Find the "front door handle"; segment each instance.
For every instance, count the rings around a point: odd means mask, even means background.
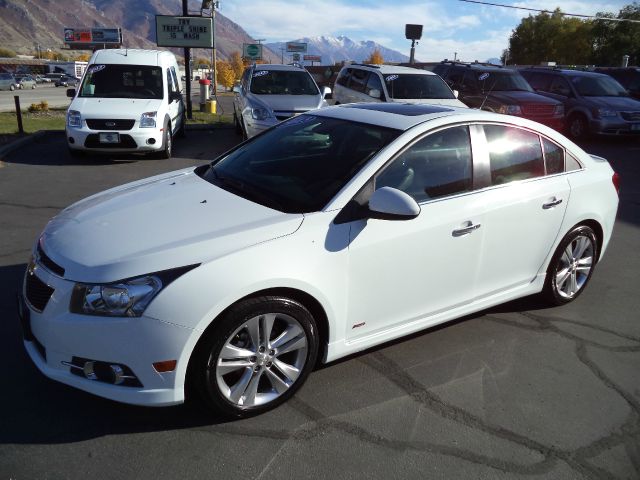
[[[470,224],[469,225],[462,228],[453,230],[452,235],[454,237],[458,237],[463,236],[469,234],[478,229],[481,227],[481,224],[473,224],[470,222],[466,222]]]
[[[556,206],[561,204],[563,200],[561,199],[557,199],[554,197],[550,202],[543,204],[542,208],[545,209],[550,209]]]

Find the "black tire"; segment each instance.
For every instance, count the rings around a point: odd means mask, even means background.
[[[168,122],[166,122],[163,131],[164,132],[163,137],[163,141],[162,148],[157,154],[157,158],[162,159],[169,160],[172,156],[172,147],[173,141],[172,137],[171,124]]]
[[[567,125],[567,132],[568,136],[574,140],[581,140],[585,139],[588,133],[588,123],[586,117],[582,114],[577,113],[570,116]]]
[[[185,138],[186,134],[185,132],[186,120],[186,115],[183,111],[183,113],[181,117],[181,124],[177,132],[176,133],[176,137],[181,138]]]
[[[568,233],[560,243],[550,262],[542,294],[545,301],[552,305],[563,305],[576,299],[585,289],[593,273],[598,256],[599,248],[598,241],[593,229],[585,225],[579,225]],[[588,264],[590,270],[584,271]],[[572,288],[571,281],[577,289]]]
[[[234,113],[234,119],[235,133],[239,135],[242,135],[243,133],[242,127],[239,122],[235,110]]]
[[[228,309],[208,330],[200,341],[191,361],[189,381],[209,407],[226,416],[238,418],[260,414],[276,407],[290,398],[302,385],[315,365],[318,349],[318,331],[313,316],[303,305],[289,298],[276,296],[266,296],[243,300]],[[253,354],[243,357],[237,352],[232,360],[229,356],[226,360],[243,364],[238,367],[232,366],[232,370],[224,369],[223,350],[226,346]],[[254,344],[249,329],[251,325],[259,325],[259,347]],[[298,377],[292,379],[284,373],[293,364]],[[272,318],[272,329],[265,329],[266,318]],[[269,340],[265,341],[262,334],[270,330]],[[284,351],[286,346],[293,345],[291,351]],[[280,364],[287,368],[280,370]],[[278,339],[284,343],[278,345]],[[301,340],[304,334],[306,341]]]

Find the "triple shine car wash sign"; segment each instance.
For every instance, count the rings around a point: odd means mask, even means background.
[[[168,47],[209,48],[213,48],[213,26],[211,17],[185,17],[156,15],[156,41],[158,46]]]

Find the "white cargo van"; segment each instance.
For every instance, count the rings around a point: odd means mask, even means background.
[[[67,95],[73,99],[67,112],[66,127],[67,143],[72,156],[84,152],[112,152],[151,153],[163,158],[171,158],[173,135],[184,133],[185,111],[182,96],[182,86],[175,56],[169,51],[122,49],[97,50],[91,58],[79,88],[67,90]]]

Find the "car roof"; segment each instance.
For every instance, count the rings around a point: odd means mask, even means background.
[[[255,70],[269,70],[290,71],[307,71],[302,67],[294,65],[272,64],[256,64],[253,66]]]
[[[491,112],[463,107],[455,107],[431,104],[398,103],[377,102],[373,103],[360,103],[342,104],[337,106],[327,107],[306,113],[312,115],[325,116],[397,129],[403,131],[425,122],[444,117],[458,117],[461,122],[472,121],[493,121],[518,123],[522,120],[527,120],[511,116],[496,114]]]
[[[521,69],[522,71],[529,72],[544,73],[555,74],[559,74],[569,76],[573,76],[580,77],[578,76],[591,77],[600,77],[607,76],[606,74],[590,71],[566,69],[552,68],[554,69],[546,68],[540,68],[533,67]]]
[[[433,72],[421,69],[411,67],[394,65],[387,65],[351,64],[349,65],[345,65],[345,68],[356,68],[365,69],[369,71],[377,71],[384,75],[389,74],[407,74],[430,75],[436,75]]]
[[[465,68],[486,72],[501,72],[505,73],[510,74],[518,73],[518,70],[497,65],[477,63],[448,62],[441,62],[440,66],[441,65],[448,65],[452,67]]]
[[[128,49],[106,49],[99,50],[94,53],[90,62],[93,63],[118,64],[142,65],[153,66],[160,66],[170,62],[175,62],[175,57],[171,52],[164,50]]]

